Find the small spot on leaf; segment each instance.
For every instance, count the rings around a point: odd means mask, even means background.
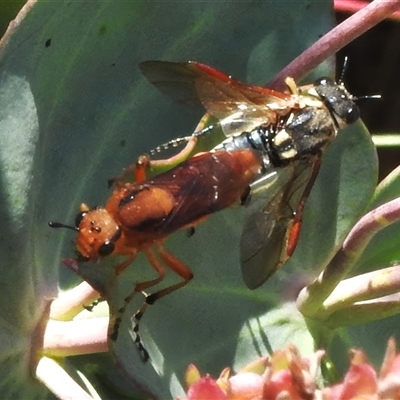
[[[106,25],[102,25],[99,30],[99,36],[101,36],[105,35],[107,27],[106,29]]]

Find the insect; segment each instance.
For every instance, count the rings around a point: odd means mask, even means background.
[[[176,231],[193,227],[214,213],[237,203],[250,203],[249,217],[245,224],[241,240],[241,263],[244,280],[250,288],[257,288],[290,257],[296,245],[301,223],[302,210],[318,173],[321,155],[336,135],[338,129],[357,120],[360,114],[353,98],[342,85],[325,78],[305,87],[297,88],[292,79],[287,81],[289,93],[283,93],[256,86],[246,85],[210,67],[196,63],[170,63],[149,61],[139,66],[149,80],[163,91],[185,102],[195,102],[203,104],[209,113],[218,118],[218,125],[228,137],[211,151],[196,155],[163,174],[147,179],[143,171],[150,160],[145,158],[135,168],[137,181],[125,183],[117,180],[112,194],[105,206],[93,209],[83,206],[74,227],[52,222],[49,226],[70,228],[77,231],[76,246],[82,260],[95,260],[114,254],[126,256],[126,260],[114,269],[117,276],[133,262],[138,252],[143,252],[158,275],[154,280],[137,283],[118,313],[111,334],[111,339],[116,340],[121,319],[129,301],[136,293],[145,291],[163,280],[166,265],[181,277],[182,281],[146,296],[145,303],[135,315],[137,343],[145,360],[148,356],[138,337],[139,321],[148,305],[187,284],[194,277],[189,267],[164,248],[165,239]]]
[[[338,84],[329,78],[318,79],[314,84],[300,87],[290,78],[285,81],[289,92],[283,93],[257,86],[247,85],[209,66],[194,62],[180,62],[148,61],[138,65],[145,77],[165,94],[184,104],[202,104],[209,114],[219,119],[217,125],[209,127],[204,131],[196,132],[191,137],[200,137],[219,127],[228,137],[213,151],[245,149],[255,149],[263,154],[263,178],[251,184],[249,217],[245,223],[240,242],[242,276],[248,288],[255,289],[268,279],[294,252],[299,236],[304,206],[318,173],[322,154],[336,136],[338,130],[358,120],[359,110],[354,97],[345,89],[341,78]],[[153,154],[163,148],[185,142],[188,137],[174,140],[156,149]]]
[[[138,292],[142,292],[162,281],[165,274],[165,264],[184,280],[173,285],[147,296],[146,301],[135,317],[138,322],[148,304],[152,304],[158,299],[184,286],[193,276],[192,272],[185,264],[164,248],[164,241],[171,234],[181,229],[187,229],[196,225],[205,219],[211,214],[228,207],[247,195],[249,185],[259,176],[263,156],[255,150],[246,149],[229,152],[225,150],[203,153],[189,159],[171,170],[149,179],[141,180],[147,159],[142,157],[137,167],[138,182],[132,183],[116,182],[114,191],[104,207],[98,207],[91,210],[84,204],[76,218],[75,227],[55,222],[48,223],[54,228],[67,228],[77,230],[76,245],[79,256],[77,261],[96,260],[113,254],[126,256],[126,260],[115,268],[116,275],[120,275],[136,257],[139,252],[143,252],[158,275],[155,279],[137,284],[132,292],[125,300],[125,304],[119,311],[111,331],[111,338],[116,341],[122,315],[131,298]],[[137,343],[145,360],[148,356],[140,341],[137,323],[136,327]]]

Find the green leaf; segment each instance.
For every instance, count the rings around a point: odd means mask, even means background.
[[[2,393],[23,397],[44,397],[42,389],[32,382],[29,372],[32,333],[41,319],[46,318],[45,301],[57,295],[58,286],[67,287],[76,280],[60,262],[61,258],[74,255],[71,232],[51,231],[46,224],[51,219],[72,224],[79,204],[84,201],[92,205],[104,204],[109,195],[107,180],[135,161],[137,156],[165,141],[191,132],[202,113],[186,110],[163,97],[140,76],[137,63],[151,59],[202,61],[254,84],[265,82],[333,25],[330,2],[211,2],[183,1],[179,3],[151,1],[125,1],[56,2],[38,1],[30,3],[1,44],[0,106],[1,230],[0,252],[2,256],[1,273],[3,358],[8,366],[0,377]],[[127,326],[129,321],[124,321],[121,337],[113,347],[119,365],[137,382],[160,398],[167,399],[182,393],[183,372],[190,362],[198,363],[202,370],[214,372],[230,364],[234,358],[237,336],[248,319],[264,313],[273,292],[249,292],[241,283],[237,246],[242,214],[227,210],[200,227],[195,237],[188,239],[182,234],[168,242],[168,247],[193,268],[196,278],[188,287],[162,300],[149,310],[143,321],[142,334],[152,356],[151,362],[145,365],[139,359]],[[115,304],[120,303],[134,282],[151,268],[140,258],[122,278],[115,295]],[[139,304],[132,303],[131,315]]]
[[[310,333],[303,316],[299,312],[294,303],[288,302],[276,308],[271,309],[263,315],[249,320],[243,327],[239,335],[236,356],[237,365],[236,370],[241,366],[241,360],[248,357],[248,351],[252,352],[251,359],[255,359],[266,354],[270,354],[277,349],[284,349],[289,343],[296,345],[301,354],[311,355],[315,349],[314,344],[314,340]]]

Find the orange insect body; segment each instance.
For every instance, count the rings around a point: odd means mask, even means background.
[[[78,227],[79,231],[76,241],[77,249],[84,258],[92,260],[111,254],[135,254],[139,251],[161,244],[169,235],[178,230],[188,228],[195,225],[211,214],[230,206],[241,199],[259,172],[262,162],[261,153],[250,150],[231,151],[222,151],[201,154],[186,161],[173,169],[153,178],[140,182],[125,184],[118,184],[106,205],[84,213]]]
[[[76,221],[78,234],[76,240],[77,249],[84,260],[95,260],[111,254],[126,255],[127,259],[114,270],[118,276],[134,259],[139,251],[143,251],[159,277],[148,281],[137,283],[133,291],[124,299],[124,303],[113,320],[110,336],[112,340],[116,340],[123,314],[130,300],[138,292],[142,292],[162,281],[166,273],[164,264],[176,272],[183,280],[147,296],[145,302],[135,316],[137,323],[135,328],[137,345],[143,359],[148,360],[148,353],[141,344],[138,331],[138,322],[148,304],[152,304],[158,299],[182,287],[193,278],[193,273],[185,264],[163,248],[163,243],[168,236],[178,230],[193,227],[211,214],[228,207],[242,199],[248,194],[249,186],[258,176],[262,168],[263,158],[260,152],[248,149],[228,152],[224,150],[200,154],[187,160],[173,169],[155,177],[140,182],[123,184],[117,181],[115,190],[105,206],[90,211],[84,206]],[[50,223],[54,227],[67,227],[62,224]],[[137,175],[140,179],[143,171],[139,168]]]

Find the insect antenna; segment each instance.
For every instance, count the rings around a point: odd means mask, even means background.
[[[187,136],[174,139],[156,147],[148,152],[149,155],[153,156],[169,149],[178,147],[182,145],[186,145],[194,138],[198,138],[206,135],[213,131],[216,127],[216,125],[209,125],[209,126],[201,130],[193,132],[190,136]]]
[[[193,136],[187,136],[185,137],[177,138],[163,144],[149,151],[148,153],[152,156],[162,152],[179,146],[185,144],[187,144],[192,137]]]
[[[49,221],[48,223],[49,227],[54,228],[64,228],[76,231],[79,231],[79,228],[77,227],[75,227],[61,223],[52,221]]]
[[[345,56],[343,63],[342,69],[338,82],[339,85],[343,85],[344,83],[344,76],[347,71],[349,63],[349,57],[347,56]],[[374,95],[352,96],[354,100],[359,101],[357,100],[368,99],[380,99],[383,97],[379,94],[375,94],[376,95]]]
[[[339,85],[343,85],[343,82],[344,76],[348,68],[349,62],[349,57],[347,56],[345,56],[343,63],[341,72],[339,78],[338,83]]]
[[[380,99],[383,97],[379,94],[374,94],[376,95],[368,95],[358,96],[355,98],[356,100],[367,99]]]

